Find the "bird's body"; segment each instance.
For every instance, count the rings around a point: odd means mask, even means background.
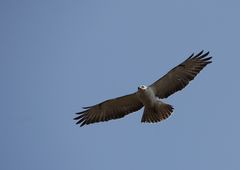
[[[107,100],[103,102],[93,106],[88,107],[84,107],[84,111],[75,114],[79,114],[75,119],[80,126],[84,125],[103,121],[107,121],[113,119],[117,119],[123,117],[128,114],[139,110],[144,106],[144,110],[141,122],[146,122],[153,123],[158,122],[165,119],[169,117],[173,111],[173,107],[172,106],[161,101],[160,99],[166,98],[172,94],[178,91],[183,89],[207,64],[211,63],[211,57],[205,57],[210,53],[208,52],[204,54],[202,50],[201,52],[194,56],[194,53],[183,62],[171,70],[165,75],[161,78],[149,86],[142,85],[138,87],[138,91],[134,93],[124,96],[113,99]]]
[[[157,101],[157,99],[152,89],[144,85],[142,85],[138,87],[138,90],[136,94],[138,98],[144,106],[153,107],[154,105]]]
[[[161,101],[155,94],[152,88],[144,85],[142,85],[138,87],[138,90],[136,94],[138,98],[144,106],[145,107],[144,109],[143,116],[141,121],[144,122],[157,122],[161,120],[159,119],[164,119],[164,117],[169,117],[173,110],[173,107]]]

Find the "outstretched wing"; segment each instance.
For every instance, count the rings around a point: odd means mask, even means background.
[[[202,51],[196,55],[193,54],[183,62],[171,70],[165,75],[150,86],[153,90],[156,95],[160,98],[166,98],[176,92],[181,90],[186,86],[188,85],[190,81],[194,79],[197,74],[207,65],[212,62],[209,60],[213,57],[207,57],[209,53],[210,52],[204,53]]]
[[[113,99],[107,100],[99,104],[92,106],[83,108],[87,110],[77,113],[76,114],[80,115],[73,119],[78,121],[77,122],[76,124],[80,124],[80,126],[98,122],[107,121],[112,119],[116,119],[121,118],[130,113],[138,110],[142,108],[143,106],[141,102],[139,100],[136,95],[136,93],[132,93],[134,94],[131,94]]]

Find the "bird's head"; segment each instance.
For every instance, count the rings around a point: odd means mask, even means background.
[[[138,91],[145,91],[147,88],[147,86],[143,85],[141,85],[138,87]]]

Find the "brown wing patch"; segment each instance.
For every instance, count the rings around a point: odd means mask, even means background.
[[[109,120],[121,118],[130,113],[138,110],[142,108],[143,106],[142,104],[138,99],[134,92],[133,94],[132,94],[117,98],[108,100],[96,105],[88,107],[84,107],[87,109],[83,111],[75,114],[80,115],[76,117],[75,116],[74,120],[77,120],[76,124],[80,124],[80,126],[88,125],[89,124],[99,122],[107,121]]]
[[[213,57],[207,57],[209,54],[209,52],[205,53],[204,54],[202,50],[201,52],[196,55],[193,54],[190,56],[183,62],[171,70],[165,75],[150,86],[154,91],[156,95],[160,98],[166,98],[172,94],[180,90],[181,90],[188,85],[190,81],[194,79],[196,76],[204,67],[212,62],[211,59]]]

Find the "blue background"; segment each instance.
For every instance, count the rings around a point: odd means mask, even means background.
[[[26,1],[0,0],[0,7],[0,105],[0,170],[26,170],[59,169],[83,170],[162,169],[168,170],[175,169],[193,170],[214,169],[222,170],[231,169],[240,169],[239,159],[240,148],[239,123],[240,117],[239,108],[239,81],[240,7],[239,1],[207,0],[196,1],[192,0],[169,0],[163,1],[123,0],[119,1],[109,0],[104,1],[70,0]],[[95,124],[81,128],[73,122],[74,113],[81,111],[81,107],[95,104],[107,99],[124,95],[136,91],[140,84],[149,85],[163,75],[173,67],[181,62],[193,52],[197,53],[203,49],[210,52],[213,57],[213,63],[206,67],[188,87],[163,101],[173,105],[175,109],[173,115],[168,119],[158,124],[140,124],[142,110],[118,120],[103,123]]]

